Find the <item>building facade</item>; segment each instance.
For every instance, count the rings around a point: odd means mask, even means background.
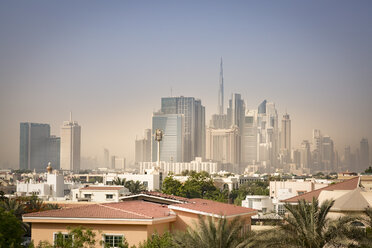
[[[184,115],[180,114],[172,114],[154,113],[152,119],[152,130],[155,134],[155,130],[159,129],[163,131],[163,137],[160,143],[160,160],[168,162],[183,162],[184,160],[185,135],[184,134]],[[158,142],[152,139],[152,161],[157,161]]]
[[[81,128],[76,121],[72,121],[70,117],[70,121],[65,121],[61,129],[61,156],[60,169],[77,172],[80,170],[80,165],[81,153],[80,155],[81,147]]]
[[[24,122],[20,124],[20,140],[19,161],[20,169],[23,169],[40,171],[44,170],[48,163],[50,162],[58,169],[60,166],[60,137],[50,136],[50,124],[45,124]]]
[[[183,161],[188,162],[192,160],[196,157],[205,157],[205,107],[201,104],[201,100],[198,100],[193,97],[166,97],[161,99],[161,112],[164,114],[174,114],[183,115],[184,119],[183,129],[184,137],[184,154]]]

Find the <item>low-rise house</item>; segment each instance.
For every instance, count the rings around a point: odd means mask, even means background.
[[[88,186],[83,188],[73,189],[72,192],[72,201],[82,201],[102,203],[103,202],[119,202],[120,197],[130,194],[129,190],[123,186]]]
[[[32,223],[31,228],[32,239],[36,245],[41,241],[46,241],[53,243],[57,232],[67,233],[67,227],[71,227],[82,226],[91,228],[96,234],[97,240],[95,248],[102,247],[99,241],[105,241],[111,247],[117,247],[119,242],[125,237],[130,246],[137,245],[149,237],[155,232],[162,234],[166,231],[174,232],[177,231],[184,231],[189,227],[193,228],[198,222],[198,216],[210,216],[216,218],[224,218],[231,219],[239,215],[244,222],[247,230],[250,230],[251,220],[251,216],[255,215],[257,211],[249,208],[245,208],[209,200],[199,199],[173,198],[175,197],[162,194],[158,195],[152,193],[135,195],[143,200],[132,200],[126,199],[124,202],[88,205],[80,207],[55,210],[26,214],[22,217],[24,222]]]
[[[242,207],[252,208],[253,209],[258,210],[258,212],[264,214],[269,213],[274,211],[274,206],[270,197],[271,196],[259,195],[247,195],[245,200],[242,201]]]
[[[329,186],[318,189],[313,190],[293,197],[283,200],[281,201],[283,202],[293,204],[297,204],[298,201],[302,199],[306,201],[311,202],[313,198],[318,199],[319,196],[322,191],[326,191],[353,190],[359,187],[360,183],[360,177],[356,177],[349,179],[339,183],[331,184]]]

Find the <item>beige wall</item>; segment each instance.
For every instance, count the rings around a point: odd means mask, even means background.
[[[137,245],[141,242],[147,239],[153,232],[155,229],[159,234],[163,234],[167,229],[168,231],[171,223],[160,223],[162,224],[148,225],[117,225],[95,224],[84,224],[84,227],[92,228],[96,234],[96,248],[103,247],[100,243],[103,237],[103,234],[120,234],[124,235],[130,245]],[[76,224],[62,224],[40,223],[32,223],[32,239],[36,245],[41,241],[47,241],[53,244],[53,233],[62,232],[68,232],[67,226],[76,227],[80,225]]]
[[[198,220],[198,215],[193,213],[189,213],[176,210],[172,210],[177,214],[177,218],[175,222],[172,225],[172,232],[177,231],[186,231],[188,227],[193,228],[199,223]],[[249,227],[250,229],[251,223],[251,217],[250,215],[246,215],[241,217]],[[229,218],[230,221],[234,218]],[[216,222],[219,219],[215,219]]]

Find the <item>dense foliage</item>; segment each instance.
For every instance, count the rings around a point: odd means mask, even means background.
[[[225,191],[217,189],[214,184],[213,180],[207,172],[203,172],[197,173],[194,171],[188,173],[189,176],[185,183],[182,183],[177,180],[171,175],[164,179],[163,183],[162,192],[168,194],[189,198],[200,198],[214,200],[222,202],[227,202],[228,196],[228,192],[226,189]]]
[[[174,246],[182,248],[193,247],[203,247],[207,248],[222,247],[226,248],[249,247],[253,247],[254,242],[251,234],[245,230],[245,224],[243,220],[237,217],[230,221],[225,218],[220,218],[216,219],[211,217],[206,218],[199,216],[199,224],[192,229],[188,229],[186,232],[182,232],[178,233],[174,236]]]
[[[21,247],[22,237],[24,233],[21,222],[11,211],[7,211],[2,208],[0,208],[0,247],[12,247],[14,248]]]
[[[141,192],[146,191],[146,187],[139,181],[135,181],[131,180],[127,181],[125,178],[121,179],[118,177],[114,179],[113,182],[114,185],[122,185],[128,189],[132,194],[137,194]]]

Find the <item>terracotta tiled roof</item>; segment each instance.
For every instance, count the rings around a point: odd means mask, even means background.
[[[177,200],[181,201],[186,202],[190,201],[190,199],[178,196],[170,195],[154,191],[150,191],[146,192],[142,192],[142,194],[144,194],[154,196],[170,199]]]
[[[113,190],[120,190],[124,188],[124,186],[113,187],[101,186],[89,186],[87,187],[82,188],[79,190],[100,190],[104,191]]]
[[[311,202],[313,198],[317,199],[321,192],[321,191],[325,190],[329,191],[338,190],[352,190],[358,187],[359,183],[359,177],[356,177],[349,179],[339,183],[329,185],[329,186],[319,189],[308,192],[298,196],[294,196],[294,197],[283,200],[283,202],[294,203],[299,201],[297,200],[301,200],[303,199],[306,201]]]
[[[166,217],[170,215],[170,211],[165,205],[151,203],[142,201],[127,201],[129,202],[124,202],[101,204],[87,205],[78,207],[62,209],[31,213],[23,215],[25,217],[42,217],[65,218],[88,218],[111,219],[150,219]]]
[[[201,199],[197,198],[192,198],[194,199],[189,199],[189,203],[179,204],[173,204],[168,207],[171,209],[189,212],[193,212],[201,214],[209,214],[221,216],[225,216],[229,217],[230,216],[248,214],[253,214],[251,215],[258,214],[256,210],[249,208],[242,207],[230,204],[223,203],[210,200]]]

